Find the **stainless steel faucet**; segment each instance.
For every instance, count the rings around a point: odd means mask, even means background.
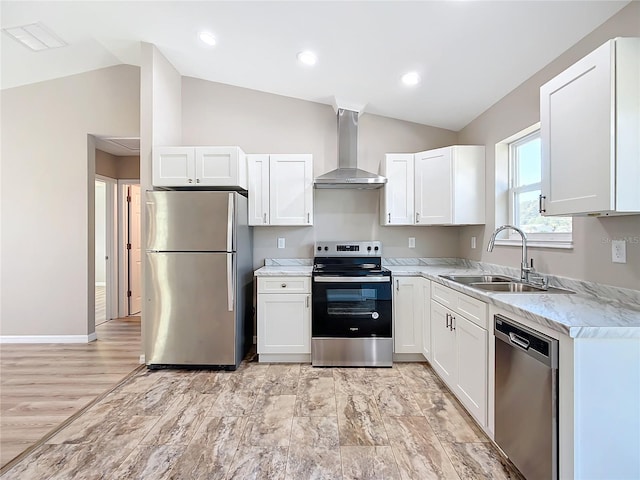
[[[521,273],[521,280],[529,284],[529,274],[533,271],[533,267],[529,265],[527,249],[527,238],[525,233],[519,228],[515,226],[506,224],[499,227],[492,234],[487,247],[487,252],[492,252],[495,242],[497,234],[506,229],[511,229],[519,233],[522,238],[522,250]]]

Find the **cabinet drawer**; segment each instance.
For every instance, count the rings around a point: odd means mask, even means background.
[[[457,292],[436,282],[432,282],[432,291],[431,298],[438,302],[442,305],[447,307],[453,310],[456,304],[456,300]]]
[[[258,293],[310,293],[310,277],[258,277]]]
[[[434,282],[432,288],[432,299],[449,308],[454,312],[463,316],[480,327],[486,330],[488,329],[487,320],[487,304],[474,298]]]

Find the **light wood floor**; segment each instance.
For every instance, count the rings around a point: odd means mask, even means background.
[[[139,316],[107,321],[96,328],[98,340],[88,344],[0,344],[0,466],[5,464],[40,439],[46,434],[125,377],[139,366],[141,350],[141,329]]]

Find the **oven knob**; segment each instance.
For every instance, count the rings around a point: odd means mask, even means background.
[[[321,245],[320,247],[319,245],[317,248],[318,251],[321,251],[322,249]]]
[[[327,245],[326,247],[325,245],[324,250],[327,251],[329,250]]]
[[[374,320],[379,318],[379,313],[377,312],[372,312],[372,317]]]
[[[367,249],[367,251],[371,251],[372,247],[371,249],[371,246],[368,246]]]
[[[377,247],[376,245],[374,248],[375,251],[378,251],[379,249],[378,245]]]

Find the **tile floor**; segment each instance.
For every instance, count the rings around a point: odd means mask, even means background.
[[[144,370],[113,391],[3,475],[3,479],[262,479],[268,480],[375,479],[520,479],[443,386],[428,365],[419,363],[399,363],[388,369],[313,368],[309,365],[244,362],[236,372]]]

